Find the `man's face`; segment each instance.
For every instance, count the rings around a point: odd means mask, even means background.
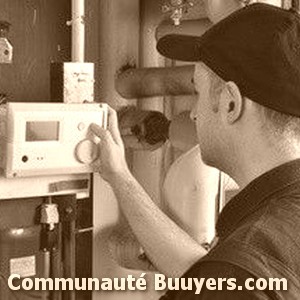
[[[217,166],[217,162],[218,156],[217,152],[220,145],[218,145],[218,137],[219,133],[218,126],[219,122],[218,107],[217,108],[219,99],[215,98],[220,96],[212,95],[211,90],[211,86],[212,80],[210,74],[211,71],[202,63],[197,63],[195,68],[194,79],[195,88],[197,92],[197,97],[193,108],[191,112],[191,117],[195,122],[197,133],[198,141],[200,146],[202,159],[208,165]]]

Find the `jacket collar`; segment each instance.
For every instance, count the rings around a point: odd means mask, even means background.
[[[273,169],[267,172],[255,179],[227,203],[219,217],[216,228],[218,237],[224,239],[240,225],[242,221],[246,219],[249,216],[268,200],[272,196],[295,183],[300,181],[300,159],[297,159],[284,164]]]

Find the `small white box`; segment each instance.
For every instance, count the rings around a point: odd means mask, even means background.
[[[90,164],[98,158],[98,145],[99,139],[93,135],[89,129],[90,123],[95,123],[105,128],[107,123],[107,105],[91,103],[85,104],[45,103],[30,103],[8,103],[6,114],[6,132],[4,140],[5,150],[5,158],[2,163],[4,166],[4,175],[9,178],[16,177],[26,177],[31,176],[85,173],[93,172]]]
[[[50,71],[51,83],[51,101],[56,102],[73,103],[94,102],[94,64],[92,63],[65,62],[63,63],[52,63]]]

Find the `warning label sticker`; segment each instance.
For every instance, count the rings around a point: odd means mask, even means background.
[[[36,261],[35,256],[29,256],[27,257],[15,258],[10,260],[10,274],[17,274],[21,276],[21,278],[24,277],[28,277],[35,276],[36,274]]]

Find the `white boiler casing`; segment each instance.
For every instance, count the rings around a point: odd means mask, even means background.
[[[202,161],[199,146],[195,146],[176,160],[170,168],[165,179],[163,187],[163,202],[165,211],[177,224],[191,235],[195,240],[201,244],[209,244],[214,237],[215,233],[216,207],[216,203],[218,195],[219,172],[217,169],[206,166]]]

